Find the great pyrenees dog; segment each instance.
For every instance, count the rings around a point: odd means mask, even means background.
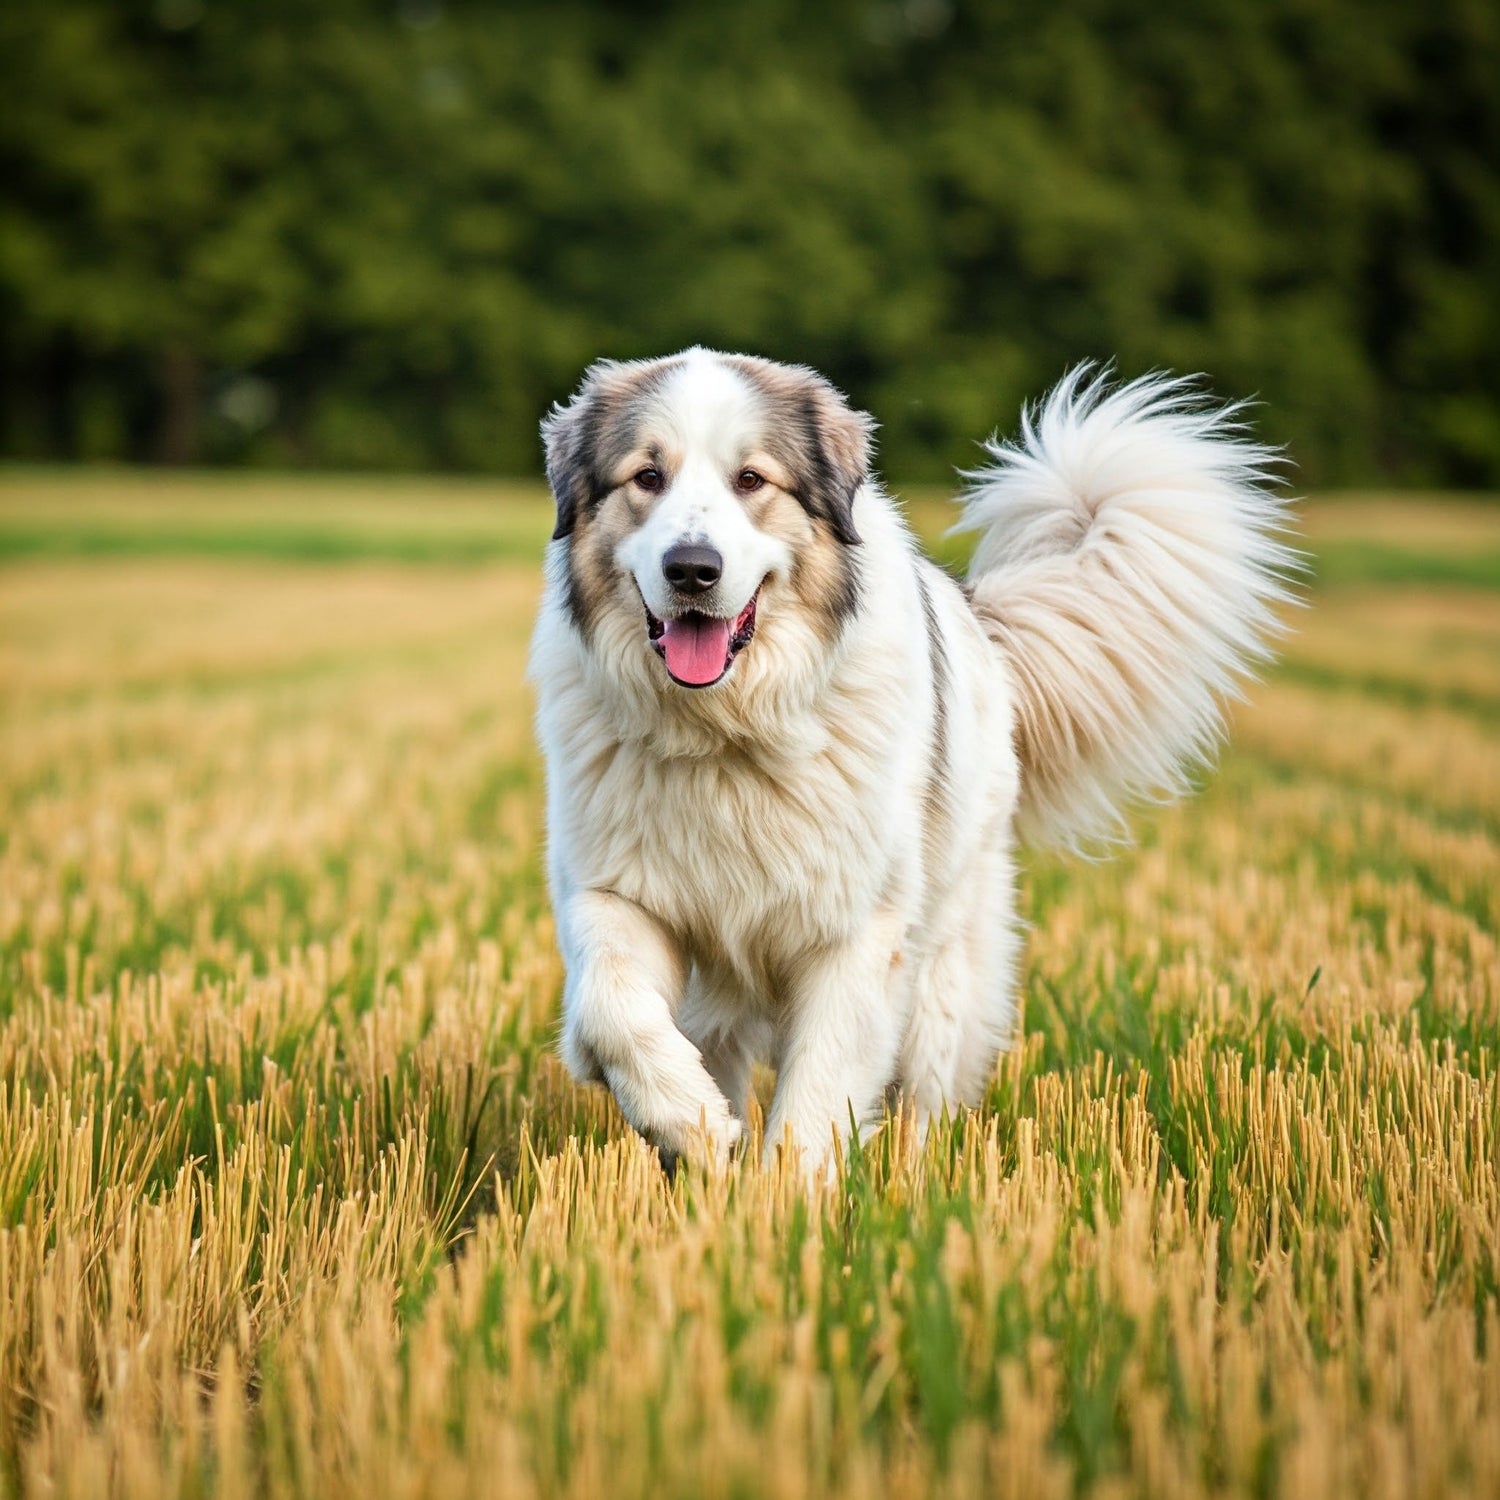
[[[1015,1024],[1017,844],[1083,846],[1118,836],[1131,803],[1182,792],[1222,735],[1221,704],[1267,653],[1290,565],[1284,502],[1268,487],[1273,456],[1185,383],[1155,376],[1111,389],[1103,375],[1075,369],[970,478],[959,525],[979,538],[962,583],[925,558],[871,469],[874,423],[813,370],[696,348],[665,359],[597,363],[542,426],[557,520],[529,665],[547,774],[550,882],[566,974],[560,1052],[575,1077],[606,1082],[626,1119],[664,1153],[723,1157],[743,1135],[753,1062],[767,1060],[778,1073],[764,1137],[768,1159],[788,1148],[815,1174],[848,1131],[871,1125],[898,1096],[923,1126],[947,1108],[979,1102]]]

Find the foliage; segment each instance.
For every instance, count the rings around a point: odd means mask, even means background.
[[[904,476],[935,475],[973,458],[975,442],[1079,357],[1204,371],[1225,394],[1260,393],[1268,435],[1290,445],[1308,483],[1388,477],[1472,485],[1500,480],[1500,102],[1500,17],[1485,0],[1204,0],[1191,7],[1094,0],[1058,7],[994,0],[853,0],[704,7],[673,0],[600,4],[447,0],[266,0],[251,7],[184,0],[7,0],[0,26],[0,451],[20,456],[189,458],[281,464],[534,471],[537,417],[594,356],[658,353],[698,340],[821,366],[883,419],[886,466]]]

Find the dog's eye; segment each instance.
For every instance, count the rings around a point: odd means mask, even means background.
[[[634,483],[641,489],[649,493],[657,493],[664,487],[664,478],[660,470],[653,467],[645,467],[634,476]]]
[[[752,493],[763,487],[766,481],[762,475],[752,469],[747,468],[741,471],[736,477],[736,488],[742,493]]]

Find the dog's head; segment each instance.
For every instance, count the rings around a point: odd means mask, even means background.
[[[771,613],[796,610],[832,639],[857,606],[855,499],[868,473],[873,422],[812,370],[694,348],[670,359],[593,365],[572,401],[555,409],[543,422],[548,478],[558,507],[554,538],[567,546],[567,607],[576,627],[590,643],[608,624],[610,637],[659,658],[663,685],[706,689],[725,679]]]

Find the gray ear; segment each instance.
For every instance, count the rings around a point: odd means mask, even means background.
[[[573,531],[579,513],[591,500],[596,485],[594,443],[596,420],[593,398],[587,378],[584,385],[568,405],[555,405],[541,423],[548,482],[557,505],[557,516],[553,539],[565,538]]]
[[[853,522],[853,503],[858,490],[868,477],[876,424],[872,417],[851,407],[842,393],[821,377],[813,375],[799,407],[805,481],[799,497],[808,513],[826,522],[840,541],[851,546],[861,542]]]
[[[555,405],[541,423],[548,481],[558,507],[554,539],[570,536],[581,512],[608,493],[601,474],[602,429],[617,406],[622,377],[631,367],[609,359],[601,359],[590,365],[570,403]]]

